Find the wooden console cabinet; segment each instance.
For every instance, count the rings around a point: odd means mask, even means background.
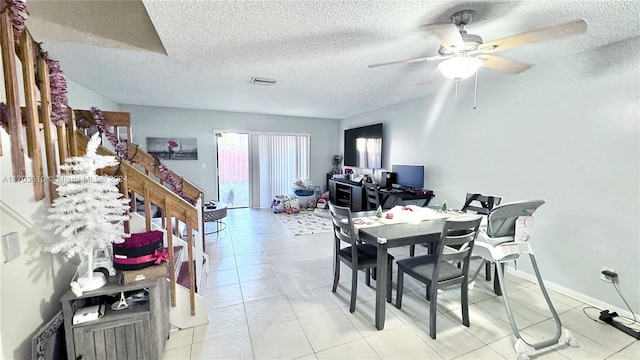
[[[80,298],[70,291],[61,298],[64,318],[64,325],[68,358],[88,360],[101,359],[146,359],[153,360],[162,358],[165,344],[169,334],[169,294],[167,277],[145,280],[130,284],[124,285],[119,284],[116,277],[111,277],[106,285],[96,290],[83,293]],[[116,311],[111,309],[111,304],[119,299],[120,293],[145,289],[148,289],[148,302],[139,302],[125,309]],[[98,319],[74,325],[72,319],[76,309],[104,302],[106,310],[104,316]]]
[[[364,194],[365,190],[361,184],[353,182],[334,180],[329,180],[329,188],[330,200],[333,204],[350,208],[352,212],[362,211],[367,210],[366,197]]]

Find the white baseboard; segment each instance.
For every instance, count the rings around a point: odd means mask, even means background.
[[[612,312],[616,312],[621,316],[627,317],[633,319],[633,314],[627,309],[622,309],[610,304],[565,287],[543,279],[546,289],[552,290],[579,301],[594,307]],[[511,274],[532,282],[538,284],[536,276],[523,271],[514,269],[512,266],[506,266],[505,271]]]

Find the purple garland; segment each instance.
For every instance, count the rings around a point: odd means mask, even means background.
[[[40,49],[40,52],[43,60],[47,63],[49,75],[51,103],[52,109],[51,119],[54,124],[59,126],[67,123],[67,111],[67,85],[66,78],[60,66],[59,62],[50,58],[48,52]]]
[[[7,4],[8,10],[10,14],[14,36],[17,40],[26,28],[25,21],[26,23],[26,18],[25,14],[27,13],[26,6],[24,5],[24,1],[16,0],[7,0]]]
[[[120,142],[116,135],[112,132],[107,125],[107,123],[101,110],[96,107],[91,107],[90,111],[95,122],[98,127],[100,133],[105,135],[109,142],[111,143],[119,157],[131,163],[133,161],[128,157],[128,153],[126,150],[126,142]],[[166,166],[158,157],[154,157],[158,166],[161,176],[162,181],[168,185],[169,189],[179,196],[193,205],[195,205],[195,202],[187,197],[182,191],[182,187],[175,179],[168,168]]]
[[[59,126],[67,123],[67,106],[68,102],[67,97],[67,82],[62,70],[58,61],[52,59],[46,51],[40,49],[40,53],[42,58],[47,64],[49,74],[49,78],[52,110],[51,119],[55,125]],[[6,4],[5,8],[9,11],[15,40],[19,38],[26,28],[26,16],[27,10],[23,0],[5,0]]]
[[[195,202],[187,197],[182,191],[182,185],[178,183],[171,173],[171,172],[167,167],[161,160],[160,158],[154,156],[157,165],[160,172],[163,183],[167,184],[170,189],[176,194],[191,204],[195,206]]]
[[[90,111],[95,122],[101,135],[104,134],[108,140],[114,148],[117,155],[121,158],[128,162],[132,162],[131,161],[128,156],[126,149],[126,143],[120,142],[116,135],[113,133],[107,125],[107,123],[101,110],[96,107],[91,107]]]
[[[7,107],[5,103],[4,102],[0,102],[0,124],[5,130],[5,131],[9,132],[8,119],[9,117],[7,113]]]

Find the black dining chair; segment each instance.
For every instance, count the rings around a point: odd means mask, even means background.
[[[346,207],[341,207],[329,202],[328,204],[331,215],[334,232],[334,275],[332,292],[336,292],[340,274],[340,263],[343,262],[352,269],[351,299],[350,302],[350,312],[354,313],[356,305],[358,270],[365,270],[366,276],[366,285],[370,286],[371,269],[375,269],[377,265],[377,249],[374,245],[361,243],[357,236],[352,219],[350,208]],[[388,269],[387,274],[387,302],[391,302],[391,280],[393,255],[387,254]],[[346,244],[347,246],[341,247]]]
[[[364,185],[366,197],[367,209],[370,210],[376,210],[380,205],[380,199],[377,185],[372,183],[365,183]]]
[[[437,247],[437,251],[433,254],[414,257],[397,261],[398,270],[396,307],[401,309],[404,273],[427,285],[426,296],[430,304],[429,332],[432,339],[436,339],[437,290],[444,287],[461,284],[462,324],[469,327],[468,294],[468,275],[470,258],[474,243],[477,237],[482,217],[478,215],[460,215],[446,220]],[[447,247],[459,247],[458,251],[443,251]],[[461,269],[451,263],[459,260],[462,264]]]
[[[484,195],[477,193],[467,193],[465,198],[465,202],[463,206],[460,210],[466,212],[472,212],[478,214],[484,215],[488,215],[493,208],[501,203],[502,198],[497,196]]]

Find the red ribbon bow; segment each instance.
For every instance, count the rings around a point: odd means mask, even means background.
[[[163,261],[168,261],[168,254],[167,250],[163,248],[161,251],[155,250],[154,255],[155,259],[155,263],[156,265],[161,263]]]

